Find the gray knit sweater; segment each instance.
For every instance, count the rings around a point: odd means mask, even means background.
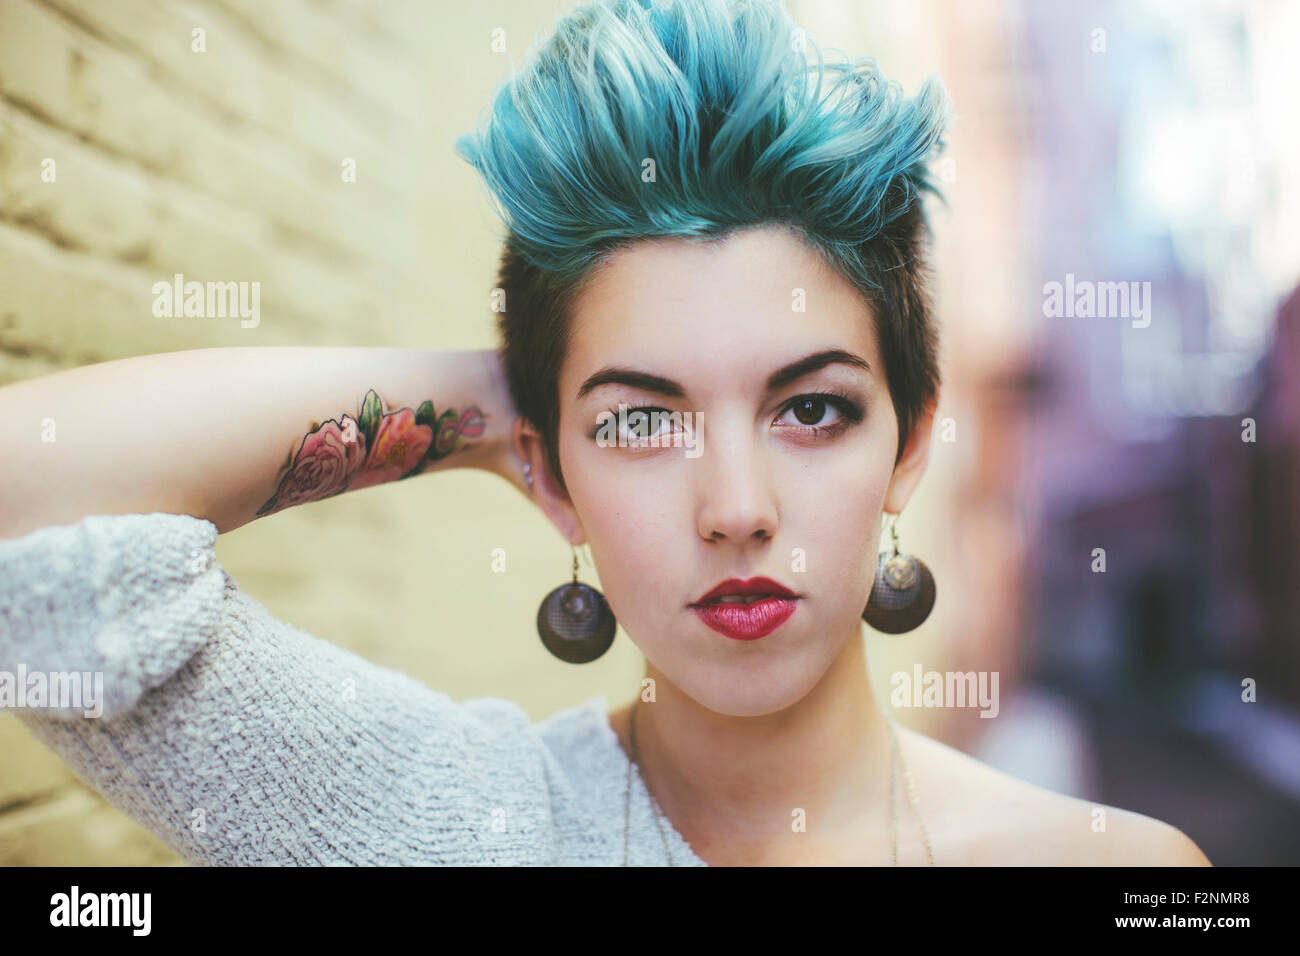
[[[517,703],[493,697],[457,701],[397,671],[380,667],[278,619],[245,593],[215,558],[216,525],[190,515],[95,516],[0,542],[0,683],[6,679],[17,717],[95,789],[194,864],[451,864],[620,865],[623,859],[627,759],[607,719],[607,700],[599,696],[533,724]],[[634,767],[628,844],[631,865],[665,865],[667,860],[651,797]],[[102,672],[103,716],[87,718],[84,698],[60,709],[54,696],[13,696],[20,679],[56,682],[73,672]],[[706,865],[662,817],[675,865]]]

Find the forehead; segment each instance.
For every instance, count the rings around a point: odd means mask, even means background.
[[[838,347],[865,357],[877,374],[882,368],[870,307],[855,287],[791,231],[778,226],[739,231],[714,244],[678,239],[644,241],[618,251],[593,274],[574,304],[570,339],[560,380],[562,397],[571,398],[582,381],[595,370],[609,364],[626,363],[677,379],[696,395],[714,387],[756,384],[775,368],[811,352]]]

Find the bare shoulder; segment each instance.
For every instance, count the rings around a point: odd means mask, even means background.
[[[900,726],[900,740],[913,777],[924,820],[932,830],[936,863],[955,865],[1184,866],[1211,866],[1210,861],[1193,841],[1175,827],[1146,815],[1060,794],[1009,775],[957,749],[918,732]]]

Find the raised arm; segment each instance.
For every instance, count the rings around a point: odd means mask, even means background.
[[[316,347],[241,347],[203,349],[139,356],[67,370],[0,388],[0,538],[14,538],[44,526],[73,523],[88,515],[166,512],[209,519],[223,533],[284,508],[446,467],[463,466],[494,471],[524,490],[507,437],[515,414],[495,351],[428,351],[392,348]]]
[[[0,460],[0,673],[40,676],[0,701],[85,780],[192,862],[208,864],[549,862],[557,845],[548,813],[546,755],[519,706],[492,698],[462,702],[281,621],[244,592],[214,556],[215,535],[285,507],[457,464],[497,471],[522,489],[523,480],[505,439],[515,415],[494,353],[334,348],[241,348],[169,353],[75,369],[0,390],[0,438],[10,446]]]

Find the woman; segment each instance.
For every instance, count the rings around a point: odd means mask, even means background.
[[[925,470],[939,378],[924,272],[926,162],[940,145],[947,104],[936,82],[906,100],[869,63],[829,64],[776,4],[692,0],[664,6],[618,0],[573,11],[527,66],[498,91],[486,123],[457,147],[484,177],[509,229],[501,267],[501,354],[368,349],[216,349],[141,357],[63,372],[0,391],[8,447],[22,448],[46,421],[58,423],[59,440],[20,456],[0,520],[1,666],[33,673],[103,672],[102,717],[36,694],[18,714],[89,782],[195,863],[504,863],[626,865],[1209,863],[1180,831],[1144,816],[1048,793],[893,723],[872,698],[859,622],[901,632],[924,617],[934,592],[913,601],[926,571],[900,558],[912,582],[878,574],[878,518],[901,513]],[[646,679],[634,702],[607,715],[599,698],[532,724],[516,703],[489,697],[460,703],[272,618],[213,558],[214,536],[288,507],[456,465],[495,471],[532,498],[572,546],[589,544],[605,593],[558,587],[539,612],[539,634],[560,658],[582,662],[605,650],[615,617],[646,656]]]

